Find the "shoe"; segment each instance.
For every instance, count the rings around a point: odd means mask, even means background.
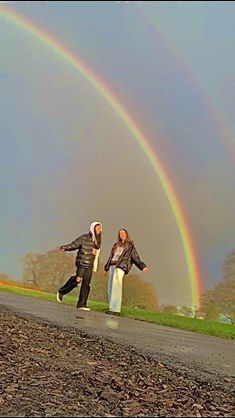
[[[120,313],[118,312],[116,312],[108,310],[109,311],[104,312],[109,315],[120,316]]]
[[[60,303],[62,303],[63,296],[58,290],[57,295],[57,301]]]
[[[77,310],[78,309],[86,311],[90,311],[90,308],[85,306],[77,306]]]

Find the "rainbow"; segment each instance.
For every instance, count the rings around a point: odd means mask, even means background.
[[[235,143],[232,138],[224,118],[221,113],[216,108],[209,96],[206,93],[198,79],[196,77],[185,58],[178,50],[175,45],[169,37],[165,34],[163,30],[153,18],[146,14],[145,9],[141,5],[137,5],[137,12],[141,19],[149,34],[151,35],[152,31],[154,30],[153,36],[157,35],[158,37],[160,36],[161,38],[174,55],[175,60],[180,64],[178,65],[183,65],[186,71],[192,86],[194,86],[202,102],[210,114],[221,137],[222,142],[228,152],[228,157],[234,161],[235,159]]]
[[[186,262],[190,282],[192,303],[193,307],[198,306],[201,290],[201,281],[195,253],[189,229],[178,199],[162,165],[150,144],[133,119],[123,106],[104,83],[94,74],[88,66],[52,36],[27,19],[1,3],[0,8],[0,14],[11,22],[27,32],[56,52],[61,58],[74,67],[92,84],[95,89],[108,103],[119,116],[142,149],[159,179],[166,195],[180,235]]]

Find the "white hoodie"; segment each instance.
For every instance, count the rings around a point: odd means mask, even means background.
[[[94,221],[96,222],[92,222],[90,226],[90,231],[92,235],[93,242],[96,243],[96,241],[95,230],[94,230],[96,225],[99,224],[102,228],[102,224],[100,222]],[[93,266],[93,271],[95,272],[97,271],[99,258],[100,253],[100,249],[97,249],[97,250],[94,261]]]

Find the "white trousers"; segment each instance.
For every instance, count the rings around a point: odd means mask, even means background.
[[[121,311],[122,299],[123,279],[124,275],[124,271],[120,268],[116,268],[114,264],[112,267],[111,265],[109,270],[108,285],[108,292],[109,310],[113,312],[117,312],[120,313]]]

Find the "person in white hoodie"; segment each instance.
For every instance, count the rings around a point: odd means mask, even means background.
[[[101,241],[102,223],[94,221],[96,222],[91,223],[89,233],[83,234],[69,244],[60,246],[60,252],[78,250],[75,263],[76,267],[76,274],[70,277],[65,284],[58,289],[57,296],[57,301],[62,303],[63,296],[68,293],[72,290],[82,281],[79,296],[77,303],[77,308],[85,310],[91,310],[87,306],[87,301],[90,291],[90,283],[92,276],[93,271],[97,270],[98,263],[100,251]]]

